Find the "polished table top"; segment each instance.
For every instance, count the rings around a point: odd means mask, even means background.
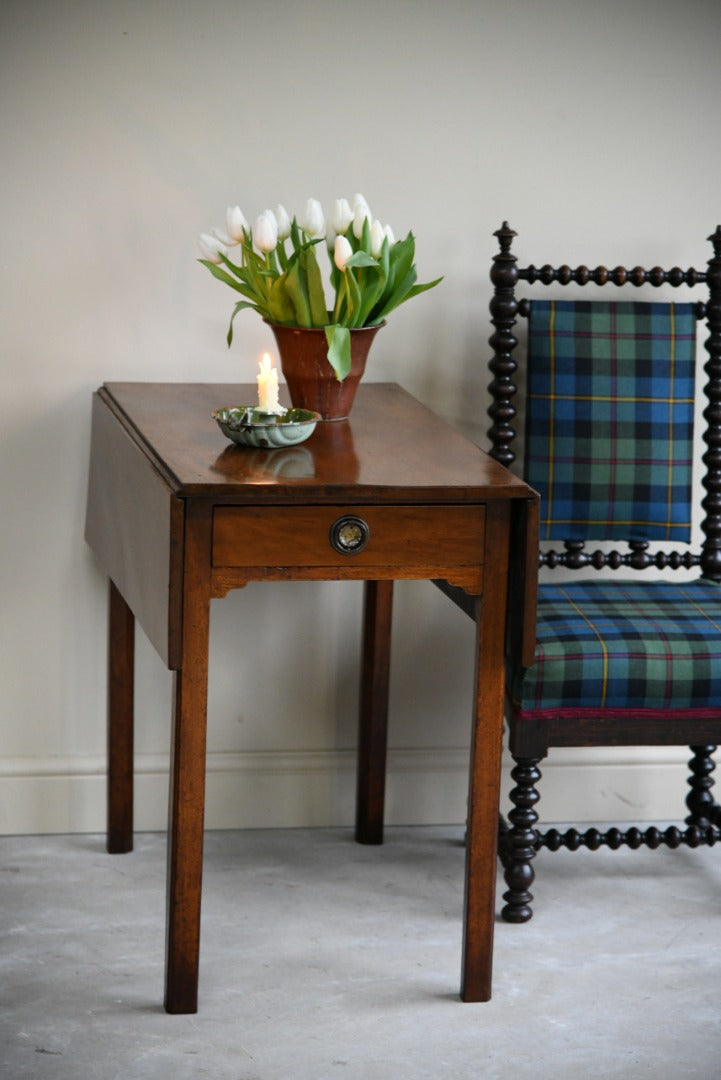
[[[529,488],[396,384],[364,383],[359,390],[348,421],[320,422],[311,437],[299,446],[275,450],[241,448],[229,443],[211,417],[213,409],[255,402],[258,392],[256,386],[232,384],[107,383],[100,393],[140,441],[171,489],[178,496],[243,497],[243,491],[252,502],[290,498],[316,502],[371,498],[375,501],[472,502],[495,497],[528,498]]]

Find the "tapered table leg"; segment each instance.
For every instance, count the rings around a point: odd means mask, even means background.
[[[190,502],[186,511],[183,589],[183,619],[182,662],[174,677],[173,723],[171,751],[168,833],[167,920],[165,1007],[168,1013],[193,1013],[197,1011],[205,790],[207,689],[209,629],[210,515],[206,507]]]
[[[365,582],[362,660],[359,729],[359,747],[356,816],[356,841],[366,844],[379,844],[383,841],[388,709],[393,580]]]
[[[504,663],[506,597],[508,569],[509,513],[507,504],[490,503],[487,509],[484,586],[477,613],[476,663],[469,785],[461,997],[466,1002],[488,1001],[491,996],[498,824],[505,682]]]
[[[107,789],[107,830],[106,845],[109,853],[127,853],[133,848],[133,754],[134,732],[134,616],[114,583],[110,580],[108,603]]]

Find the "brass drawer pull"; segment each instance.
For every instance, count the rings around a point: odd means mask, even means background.
[[[337,519],[330,528],[330,542],[333,548],[340,554],[351,555],[360,551],[367,545],[370,535],[369,525],[361,518],[350,514]]]

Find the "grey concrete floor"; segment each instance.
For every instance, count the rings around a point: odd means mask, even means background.
[[[206,846],[199,1014],[170,1017],[163,1012],[165,838],[156,834],[139,835],[134,854],[110,857],[98,836],[0,838],[0,1075],[3,1079],[110,1080],[401,1080],[553,1078],[716,1078],[721,1076],[721,850],[539,854],[536,918],[524,927],[497,923],[493,1001],[471,1006],[458,1000],[464,853],[460,828],[391,828],[382,849],[356,846],[348,830],[293,830],[208,833]]]

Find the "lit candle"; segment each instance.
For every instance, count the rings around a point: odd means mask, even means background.
[[[259,363],[259,373],[257,377],[259,404],[259,408],[262,412],[279,414],[285,411],[279,404],[278,395],[278,373],[276,368],[272,367],[270,355],[266,352]]]

